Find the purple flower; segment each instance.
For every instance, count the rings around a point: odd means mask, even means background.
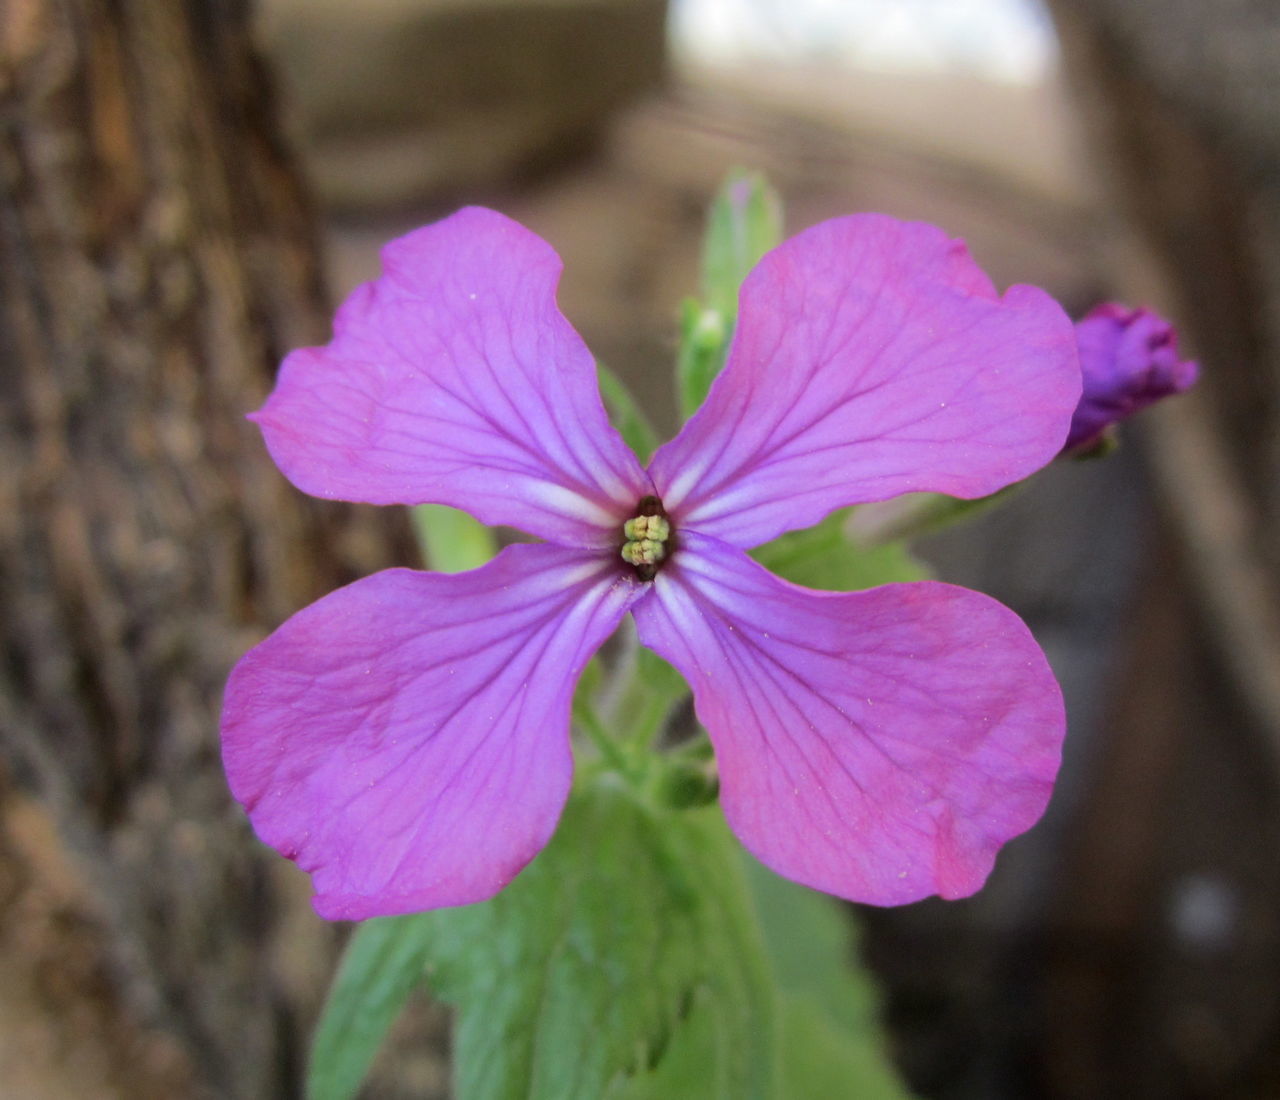
[[[1000,846],[1041,816],[1058,766],[1064,721],[1060,692],[1038,646],[1017,616],[986,596],[940,583],[897,584],[850,594],[812,592],[772,576],[744,551],[845,505],[920,490],[977,498],[1028,475],[1059,452],[1080,387],[1072,323],[1042,290],[1018,285],[1000,297],[960,243],[930,226],[867,214],[825,222],[767,254],[744,283],[732,352],[705,405],[644,470],[605,419],[590,354],[554,302],[561,262],[546,242],[499,214],[470,208],[388,245],[381,278],[356,290],[339,312],[330,345],[293,352],[258,420],[277,465],[298,487],[321,497],[382,503],[442,502],[548,540],[511,546],[483,568],[450,576],[396,568],[353,583],[300,612],[244,657],[229,680],[222,723],[229,782],[262,839],[312,873],[322,916],[353,919],[476,902],[499,892],[549,840],[571,784],[570,700],[579,672],[629,609],[642,640],[685,674],[718,756],[724,814],[747,848],[779,873],[842,897],[880,904],[970,894],[984,882]]]
[[[1097,306],[1075,325],[1083,378],[1083,395],[1073,418],[1064,450],[1086,449],[1100,442],[1107,429],[1160,399],[1189,389],[1197,379],[1198,364],[1178,358],[1176,329],[1153,311],[1142,308],[1132,309],[1114,302]]]

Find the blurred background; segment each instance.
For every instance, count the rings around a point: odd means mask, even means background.
[[[220,688],[235,657],[300,606],[341,582],[415,555],[404,514],[306,501],[278,476],[243,414],[259,404],[285,350],[326,339],[332,302],[375,272],[381,242],[470,201],[498,207],[548,238],[567,261],[560,305],[598,356],[626,379],[667,434],[676,428],[671,376],[679,299],[695,291],[704,206],[731,167],[761,168],[784,196],[790,231],[857,209],[930,220],[963,238],[998,284],[1039,283],[1076,316],[1104,297],[1152,306],[1174,319],[1203,370],[1198,391],[1127,426],[1121,451],[1104,461],[1055,465],[1007,507],[920,547],[941,577],[992,593],[1028,619],[1065,685],[1071,726],[1062,778],[1046,821],[1007,848],[988,887],[972,900],[858,912],[864,960],[881,982],[892,1053],[915,1092],[933,1098],[1266,1098],[1280,1095],[1280,409],[1280,11],[1271,0],[376,0],[325,0],[9,0],[0,7],[0,471],[0,735],[0,1090],[6,1098],[296,1096],[307,1038],[342,935],[310,914],[306,878],[257,847],[225,791],[215,745]],[[422,1000],[403,1021],[368,1090],[375,1097],[446,1096],[447,1016]]]

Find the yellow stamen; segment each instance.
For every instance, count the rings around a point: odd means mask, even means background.
[[[642,579],[650,580],[656,572],[656,567],[666,558],[671,531],[669,520],[664,515],[642,514],[625,521],[623,531],[625,541],[619,552],[624,561],[636,568]]]

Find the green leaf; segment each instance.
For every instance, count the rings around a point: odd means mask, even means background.
[[[703,307],[696,299],[686,299],[681,308],[681,335],[677,360],[677,384],[681,415],[686,420],[702,405],[713,381],[723,365],[732,328],[729,319],[718,310]]]
[[[425,504],[412,507],[414,529],[427,566],[434,571],[448,573],[460,572],[479,567],[489,561],[498,552],[492,531],[465,512],[445,505]]]
[[[616,375],[602,364],[597,363],[598,381],[602,396],[612,423],[642,463],[646,463],[659,443],[656,434],[625,385]]]
[[[910,1093],[885,1057],[878,1036],[850,1034],[834,1025],[829,1017],[812,1000],[786,994],[782,999],[781,1026],[781,1097],[792,1098],[850,1097],[859,1100],[910,1100]]]
[[[688,300],[682,305],[680,347],[677,362],[677,386],[682,415],[687,419],[702,404],[713,380],[723,365],[736,320],[740,284],[762,256],[780,242],[782,230],[781,201],[760,173],[733,171],[710,206],[702,259],[702,301]]]
[[[749,857],[744,857],[749,883],[778,985],[782,991],[780,1065],[783,1097],[851,1096],[864,1100],[907,1100],[909,1095],[887,1055],[879,1024],[880,996],[870,975],[858,963],[851,914],[842,902],[779,877]]]
[[[657,812],[614,783],[599,782],[573,794],[552,844],[504,891],[484,904],[367,922],[355,933],[326,1008],[313,1053],[308,1095],[313,1100],[345,1100],[352,1096],[409,991],[426,974],[434,993],[459,1007],[454,1044],[456,1094],[463,1100],[565,1100],[682,1095],[743,1100],[776,1097],[774,992],[745,882],[741,857],[717,807],[677,812]],[[674,1093],[651,1091],[672,1078],[700,1083]]]
[[[872,547],[855,546],[844,533],[850,510],[845,509],[833,513],[815,527],[787,533],[751,551],[751,555],[761,564],[783,578],[810,588],[837,591],[851,591],[889,583],[920,580],[928,576],[928,570],[912,557],[904,544],[896,542]]]
[[[669,1046],[657,1064],[619,1082],[606,1095],[606,1100],[672,1100],[677,1097],[704,1100],[738,1100],[730,1057],[733,1045],[732,1022],[723,1020],[718,1014],[716,999],[711,991],[701,987],[694,991],[688,1010]]]
[[[399,1014],[411,990],[421,982],[427,952],[422,915],[369,920],[355,929],[328,997],[314,1040],[308,1070],[307,1097],[311,1100],[346,1100],[355,1095],[385,1036]]]
[[[603,781],[574,794],[551,844],[510,887],[486,904],[426,914],[429,980],[434,992],[460,1009],[454,1043],[457,1095],[464,1100],[531,1098],[596,1100],[660,1064],[697,1005],[705,1003],[713,1015],[716,1041],[708,1073],[722,1075],[734,1098],[773,1096],[773,996],[735,845],[716,807],[663,813],[641,804],[624,789]]]
[[[712,202],[703,252],[703,290],[707,306],[720,311],[731,323],[736,319],[739,288],[743,280],[763,255],[780,243],[782,230],[781,202],[777,194],[760,173],[739,170],[732,172]]]
[[[835,1021],[846,1027],[861,1026],[874,1019],[878,1010],[878,996],[868,976],[855,970],[854,927],[843,903],[778,876],[751,857],[744,855],[747,879],[778,983],[783,990],[810,998]]]

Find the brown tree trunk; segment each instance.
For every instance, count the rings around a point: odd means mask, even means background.
[[[1172,404],[1151,422],[1156,472],[1169,488],[1167,499],[1192,552],[1191,566],[1218,643],[1225,648],[1243,700],[1257,722],[1265,751],[1280,776],[1280,538],[1280,134],[1280,70],[1274,46],[1280,33],[1280,9],[1270,0],[1236,0],[1224,5],[1192,5],[1166,0],[1053,0],[1067,68],[1118,206],[1136,230],[1129,249],[1114,256],[1122,291],[1135,295],[1161,294],[1205,368],[1194,398]]]
[[[0,1073],[7,1096],[266,1097],[296,1091],[300,1029],[332,962],[333,939],[316,921],[292,920],[307,892],[283,862],[264,858],[224,789],[215,726],[225,672],[239,653],[286,615],[353,572],[381,564],[387,530],[355,525],[352,510],[315,512],[274,470],[245,414],[259,404],[286,349],[325,338],[325,304],[310,210],[274,122],[271,93],[251,43],[247,6],[234,0],[3,0],[0,12],[0,387],[0,608],[0,734]]]
[[[1280,932],[1280,585],[1280,130],[1280,69],[1275,52],[1280,14],[1273,0],[1194,4],[1164,0],[1051,0],[1067,68],[1118,208],[1135,231],[1115,260],[1120,292],[1133,301],[1154,297],[1174,314],[1203,369],[1197,392],[1153,413],[1144,425],[1150,469],[1162,493],[1163,522],[1108,735],[1099,757],[1060,900],[1084,950],[1059,949],[1048,993],[1047,1093],[1054,1097],[1253,1098],[1280,1091],[1280,1004],[1274,991]]]

